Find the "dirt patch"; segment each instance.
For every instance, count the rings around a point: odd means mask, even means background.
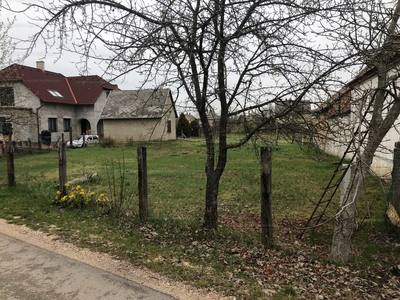
[[[6,220],[0,218],[0,232],[7,235],[34,245],[47,250],[90,265],[123,277],[164,293],[171,295],[177,299],[186,300],[234,300],[234,297],[224,297],[212,290],[208,289],[197,289],[183,283],[174,281],[167,277],[150,271],[144,268],[139,268],[126,261],[121,260],[106,254],[97,252],[84,248],[80,248],[72,244],[60,241],[55,235],[51,235],[38,231],[32,230],[24,225],[9,224]]]

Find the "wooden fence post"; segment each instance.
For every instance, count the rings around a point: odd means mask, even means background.
[[[73,147],[72,140],[73,142],[72,128],[73,127],[69,127],[69,137],[70,145],[71,149]]]
[[[58,150],[59,158],[59,191],[64,195],[66,194],[66,190],[65,185],[67,182],[67,172],[66,153],[66,144],[64,140],[64,134],[62,134],[62,139],[61,144]]]
[[[139,211],[139,216],[141,220],[145,220],[148,216],[148,198],[147,175],[147,164],[146,149],[147,148],[138,146],[137,149],[138,171],[138,177]]]
[[[390,200],[390,202],[393,206],[396,212],[400,215],[400,162],[400,142],[396,142],[395,145],[393,157],[393,161],[392,180],[392,196]]]
[[[11,134],[10,136],[10,140],[6,141],[5,146],[6,161],[7,167],[8,181],[8,185],[9,187],[13,187],[16,185],[15,181],[15,177],[14,158],[14,151],[11,139]]]
[[[265,248],[271,248],[273,245],[273,238],[272,215],[272,211],[271,206],[272,202],[271,193],[271,186],[272,178],[271,174],[272,172],[271,161],[272,153],[271,149],[262,146],[261,151],[261,167],[260,165],[261,173],[261,215],[262,237],[262,243]]]
[[[391,197],[387,200],[389,201],[389,205],[385,215],[386,225],[387,229],[390,234],[400,235],[400,174],[400,142],[396,142],[394,145],[393,158],[392,182],[391,191]]]
[[[15,178],[14,157],[14,150],[12,140],[12,135],[13,131],[11,123],[4,123],[2,126],[3,138],[5,142],[5,148],[6,162],[7,168],[8,182],[8,186],[10,187],[14,187],[15,185]]]

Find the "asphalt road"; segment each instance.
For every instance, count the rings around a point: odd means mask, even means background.
[[[49,251],[0,233],[0,300],[68,300],[76,299],[88,300],[97,299],[106,300],[110,299],[117,300],[133,299],[148,300],[170,300],[175,298],[146,287],[122,277],[86,264]]]

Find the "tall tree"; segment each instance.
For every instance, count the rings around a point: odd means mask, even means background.
[[[0,25],[0,68],[4,67],[5,66],[9,63],[11,62],[12,53],[14,52],[15,48],[15,44],[12,40],[12,39],[8,34],[10,29],[14,23],[15,19],[10,20],[8,19],[7,19],[6,23],[4,18],[1,18]],[[1,12],[3,5],[2,0],[0,0],[0,15],[1,17]]]
[[[390,129],[395,123],[400,113],[400,97],[399,93],[400,85],[399,51],[400,45],[399,19],[400,15],[400,0],[389,2],[377,2],[373,1],[355,11],[351,22],[347,24],[351,30],[348,36],[348,44],[364,55],[363,61],[365,69],[349,85],[352,97],[352,107],[359,111],[354,124],[356,127],[353,150],[357,151],[357,161],[353,169],[352,178],[341,207],[336,216],[331,255],[332,260],[346,262],[351,257],[352,249],[351,239],[356,228],[356,204],[364,184],[364,179],[383,140]],[[368,133],[364,139],[360,138],[366,130]],[[364,119],[365,112],[368,112]]]
[[[199,135],[200,126],[197,120],[195,119],[190,122],[190,126],[191,136],[194,137],[198,137]]]
[[[189,137],[190,135],[190,124],[188,120],[186,118],[184,113],[181,113],[178,120],[177,129],[177,135],[184,137],[183,136]]]
[[[4,122],[13,122],[17,124],[21,124],[26,125],[30,120],[25,113],[21,113],[17,110],[10,109],[6,109],[7,106],[14,106],[14,93],[10,87],[4,86],[0,86],[0,131],[2,130],[2,126]],[[13,62],[12,59],[12,55],[15,50],[16,44],[12,38],[9,34],[11,28],[15,22],[15,18],[11,19],[6,18],[2,17],[0,20],[0,68],[2,68]],[[0,16],[2,16],[3,4],[3,0],[0,0]],[[7,81],[8,79],[6,76],[3,80]]]
[[[301,0],[295,1],[245,0],[241,1],[225,0],[155,0],[149,1],[131,0],[62,0],[40,5],[30,4],[26,10],[39,10],[44,17],[41,30],[33,37],[33,44],[41,40],[49,46],[57,44],[61,54],[68,52],[80,53],[84,62],[97,59],[104,65],[105,74],[122,75],[135,70],[145,76],[145,82],[155,82],[159,86],[177,86],[178,92],[183,90],[187,101],[198,111],[207,147],[206,170],[206,186],[204,223],[206,228],[218,229],[218,195],[220,179],[226,166],[228,150],[243,145],[268,124],[276,124],[276,120],[286,115],[306,98],[321,97],[322,88],[329,84],[328,75],[350,63],[354,56],[346,50],[340,39],[319,41],[333,20],[352,13],[356,0]],[[227,141],[227,125],[230,118],[244,114],[248,110],[256,111],[260,116],[256,126],[252,126],[240,140],[230,145]],[[292,104],[273,116],[268,112],[271,104],[283,102],[290,99]],[[218,122],[214,123],[209,119],[208,111],[215,111],[219,116]]]

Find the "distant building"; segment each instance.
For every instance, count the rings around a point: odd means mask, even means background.
[[[122,133],[126,138],[143,140],[146,136],[149,140],[171,139],[175,138],[175,107],[169,90],[120,91],[117,85],[112,84],[96,75],[67,77],[61,74],[45,70],[43,61],[39,61],[35,68],[14,64],[0,71],[0,142],[8,137],[3,132],[3,123],[11,124],[13,131],[12,138],[16,143],[49,144],[55,142],[60,138],[62,133],[69,133],[71,128],[74,138],[82,134],[96,134],[101,137],[106,134],[122,140]],[[121,126],[118,130],[112,123],[117,123],[117,118]],[[119,107],[120,111],[112,111]],[[161,137],[161,132],[165,133],[165,136]],[[131,120],[136,120],[134,126]],[[139,105],[142,110],[138,109]]]
[[[14,64],[0,71],[0,123],[10,123],[13,128],[13,141],[30,141],[37,144],[43,131],[47,133],[51,141],[56,141],[63,132],[69,132],[70,128],[75,135],[86,134],[97,134],[101,113],[107,98],[111,91],[119,88],[96,75],[87,76],[66,77],[62,74],[44,70],[44,62],[37,62],[37,68]],[[0,125],[0,140],[3,140],[2,133]]]
[[[113,91],[107,100],[101,115],[102,129],[101,135],[122,142],[130,140],[137,141],[156,141],[176,139],[176,123],[177,115],[171,93],[169,89],[159,89],[155,90],[149,89],[144,90],[127,90]]]

